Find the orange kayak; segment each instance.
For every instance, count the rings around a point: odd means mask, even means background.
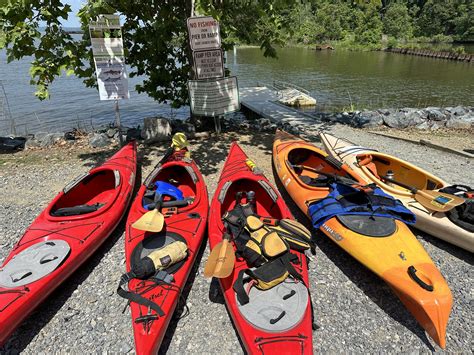
[[[342,248],[385,281],[426,331],[440,347],[445,348],[446,329],[453,302],[451,292],[445,280],[429,256],[408,227],[402,221],[389,218],[379,218],[370,221],[364,220],[366,226],[371,223],[370,228],[363,229],[339,215],[328,220],[320,227],[321,231]],[[313,202],[327,197],[330,191],[324,184],[324,177],[335,175],[353,179],[356,184],[365,185],[364,180],[353,171],[346,164],[336,161],[326,153],[310,143],[282,131],[276,131],[273,149],[273,162],[279,178],[290,196],[303,212],[309,216],[309,207]],[[369,229],[371,233],[364,234]]]

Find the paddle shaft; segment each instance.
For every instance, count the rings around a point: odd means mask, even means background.
[[[380,176],[385,180],[400,186],[407,189],[414,194],[415,194],[418,192],[420,192],[417,188],[407,185],[398,181],[394,180],[393,179],[386,176]]]
[[[321,175],[333,178],[336,180],[338,180],[339,179],[342,183],[344,179],[352,180],[354,183],[355,184],[359,185],[359,183],[351,178],[344,176],[330,173],[326,173],[317,169],[308,166],[302,165],[292,165],[289,163],[293,168],[297,168],[309,170],[309,171],[314,172]]]
[[[464,203],[465,201],[464,199],[454,195],[450,194],[442,193],[438,191],[430,190],[420,190],[416,188],[386,177],[387,176],[380,176],[385,180],[405,188],[414,194],[414,198],[421,204],[427,208],[440,212],[444,212],[448,211],[453,208]],[[446,201],[438,200],[441,198],[447,199]],[[424,199],[429,200],[424,202]]]

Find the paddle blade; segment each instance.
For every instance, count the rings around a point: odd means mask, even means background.
[[[415,194],[415,200],[428,209],[438,212],[446,212],[464,203],[465,201],[464,199],[454,195],[443,193],[437,191],[427,190],[418,190]]]
[[[231,244],[228,239],[224,239],[224,240],[216,245],[212,250],[207,260],[204,270],[204,276],[210,278],[208,277],[224,278],[228,277],[232,272],[234,267],[235,261],[235,255],[234,250]]]
[[[159,211],[155,209],[146,213],[136,221],[132,225],[133,228],[144,231],[155,232],[160,232],[163,228],[164,222],[164,218],[163,214]]]

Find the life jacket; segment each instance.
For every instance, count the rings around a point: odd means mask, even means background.
[[[227,230],[231,233],[238,255],[245,259],[250,268],[241,270],[233,286],[240,304],[245,304],[249,302],[249,298],[244,286],[248,282],[252,281],[254,286],[262,290],[267,290],[279,284],[291,275],[296,279],[302,281],[302,277],[293,266],[291,262],[297,262],[298,258],[290,252],[290,245],[285,239],[284,234],[292,236],[295,240],[299,240],[298,236],[290,230],[285,228],[286,224],[279,223],[273,219],[257,216],[254,210],[254,205],[250,202],[243,204],[237,201],[235,208],[224,215],[223,220]],[[304,243],[304,239],[301,239],[300,248]],[[265,220],[268,225],[262,222]],[[293,229],[299,230],[294,226]],[[283,233],[279,233],[280,229]]]
[[[311,232],[306,229],[303,225],[295,220],[287,219],[278,220],[270,217],[263,217],[255,214],[252,203],[240,204],[238,203],[234,209],[226,213],[223,218],[226,227],[233,237],[234,244],[236,245],[238,255],[244,258],[249,266],[258,266],[269,260],[265,256],[266,253],[276,255],[275,245],[280,245],[277,239],[282,239],[290,249],[302,252],[315,247],[311,239]],[[249,216],[254,216],[262,222],[257,228],[249,226],[247,222]],[[262,229],[266,232],[262,235],[260,229]],[[252,237],[251,232],[253,231],[256,236]],[[257,223],[254,218],[253,223]],[[273,246],[270,246],[273,240]]]
[[[441,192],[452,194],[466,198],[465,203],[464,203],[446,212],[446,215],[450,221],[464,229],[470,232],[474,232],[474,189],[468,186],[462,185],[452,185],[439,190]]]
[[[319,229],[327,220],[339,215],[360,215],[382,217],[388,217],[400,220],[408,224],[414,224],[416,220],[415,215],[410,211],[398,200],[386,194],[379,188],[374,185],[368,185],[369,189],[359,189],[348,185],[337,183],[330,184],[331,191],[326,198],[311,203],[308,209],[315,229]]]

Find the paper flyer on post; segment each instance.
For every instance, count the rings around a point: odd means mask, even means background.
[[[118,15],[99,15],[97,21],[91,21],[89,28],[98,84],[100,100],[110,100],[129,99],[128,80],[126,69],[120,19]]]

